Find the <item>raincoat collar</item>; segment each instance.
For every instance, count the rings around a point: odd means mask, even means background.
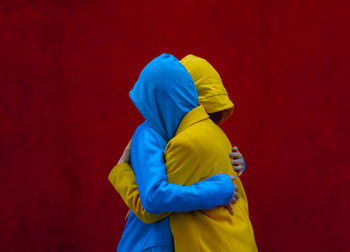
[[[180,133],[190,126],[196,123],[205,119],[209,118],[208,114],[207,114],[205,109],[204,109],[203,105],[199,105],[199,106],[193,109],[185,115],[178,127],[176,133],[176,135]]]

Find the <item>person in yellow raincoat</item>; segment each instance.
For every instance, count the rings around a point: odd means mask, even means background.
[[[213,121],[219,124],[225,120],[232,114],[233,106],[217,72],[206,60],[192,55],[188,55],[180,61],[184,66],[191,76],[196,86],[200,105],[185,115],[176,131],[175,137],[169,141],[164,154],[168,183],[190,185],[214,175],[219,174],[237,175],[232,168],[229,154],[232,147],[226,135]],[[230,215],[224,207],[217,207],[213,209],[178,213],[169,213],[149,214],[142,206],[138,193],[135,177],[131,168],[127,163],[123,162],[114,167],[109,176],[110,181],[119,193],[127,205],[137,217],[146,223],[153,223],[169,216],[171,231],[174,239],[175,251],[231,251],[250,252],[257,251],[253,230],[249,218],[247,198],[242,184],[239,178],[235,179],[235,184],[238,188],[240,199],[233,206],[234,215]]]

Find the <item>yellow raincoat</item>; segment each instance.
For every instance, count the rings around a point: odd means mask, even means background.
[[[192,55],[188,55],[180,61],[190,74],[197,88],[200,106],[189,112],[182,120],[177,130],[175,137],[168,142],[164,155],[169,184],[170,183],[185,185],[190,185],[216,174],[227,174],[232,175],[236,174],[231,165],[229,155],[232,147],[226,135],[208,116],[207,112],[212,113],[225,110],[231,112],[225,115],[231,115],[233,106],[223,85],[219,75],[213,67],[205,60]],[[249,219],[247,197],[239,177],[233,182],[238,186],[240,198],[233,206],[234,216],[230,215],[226,208],[222,207],[206,210],[176,213],[149,214],[143,208],[138,193],[135,177],[131,168],[128,164],[122,163],[113,168],[109,176],[110,181],[119,193],[127,205],[137,217],[146,223],[152,223],[170,215],[170,225],[172,234],[174,238],[175,251],[229,251],[250,252],[257,251],[252,226]]]

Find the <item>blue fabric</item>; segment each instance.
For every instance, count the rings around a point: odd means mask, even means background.
[[[150,224],[146,224],[139,220],[131,211],[117,249],[118,252],[135,252],[148,251],[151,247],[153,251],[166,252],[173,252],[174,248],[173,239],[170,231],[170,227],[169,218],[164,218],[163,220]]]
[[[177,128],[182,119],[189,111],[198,106],[198,96],[197,91],[190,75],[182,64],[174,56],[167,54],[163,54],[150,62],[142,71],[137,81],[129,95],[134,104],[144,117],[150,124],[167,142],[174,137]]]
[[[139,78],[134,87],[130,92],[130,97],[146,120],[136,130],[132,138],[131,153],[131,165],[134,171],[142,205],[146,211],[151,213],[172,212],[182,212],[203,209],[210,209],[229,202],[233,193],[233,183],[228,175],[216,175],[190,186],[185,186],[167,183],[167,177],[163,154],[168,141],[175,135],[176,130],[184,115],[198,105],[198,95],[191,77],[181,63],[173,56],[166,54],[162,54],[147,65],[141,73]],[[118,251],[159,251],[173,251],[173,241],[168,217],[158,222],[151,224],[145,224],[131,212],[127,222],[121,239],[118,245]]]
[[[244,172],[245,168],[245,161],[243,157],[242,156],[243,161],[243,165],[242,174]]]

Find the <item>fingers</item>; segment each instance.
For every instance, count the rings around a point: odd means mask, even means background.
[[[236,203],[238,199],[234,197],[233,197],[230,202],[232,204]]]
[[[230,175],[229,177],[231,178],[232,182],[236,179],[237,179],[237,176],[235,175]]]
[[[231,164],[234,165],[243,165],[244,162],[242,158],[239,159],[231,160]]]
[[[231,153],[229,153],[230,158],[233,162],[230,163],[234,164],[243,164],[244,160],[243,162],[243,155],[237,150],[239,149],[234,149],[237,147],[235,147],[233,148]]]
[[[243,169],[244,169],[244,161],[242,157],[241,159],[231,160],[231,164],[235,171],[239,171]]]
[[[230,202],[231,203],[226,204],[225,206],[228,210],[231,215],[234,215],[233,208],[232,209],[232,204],[235,204],[239,198],[240,197],[238,193],[234,193],[234,194]]]
[[[132,140],[131,138],[126,147],[126,149],[130,149],[131,147]]]
[[[231,164],[234,170],[237,172],[238,176],[241,176],[245,168],[245,164],[243,156],[239,151],[237,147],[235,145],[232,149],[232,152],[230,153],[229,154],[231,160]]]
[[[234,184],[234,188],[235,192],[238,192],[239,191],[239,187],[238,189],[237,185]]]
[[[125,217],[125,220],[127,220],[130,214],[130,209],[129,209]]]
[[[243,171],[243,164],[236,166],[233,167],[235,171],[240,172],[238,171]]]
[[[235,204],[238,200],[240,197],[238,193],[239,190],[237,186],[233,183],[234,186],[234,193],[230,201],[230,203],[226,204],[225,207],[227,208],[231,215],[233,215],[234,214],[232,206],[232,204]],[[230,177],[232,181],[232,182],[238,177],[235,175],[231,175]]]
[[[238,151],[237,152],[233,152],[229,153],[230,158],[233,159],[238,159],[242,158],[242,154]]]
[[[231,203],[233,204],[237,202],[240,197],[238,193],[236,192],[235,192],[230,202]]]
[[[130,156],[131,144],[131,140],[130,140],[124,150],[121,157],[120,158],[118,162],[118,164],[123,162],[130,163]]]
[[[234,193],[232,198],[231,201],[232,204],[236,203],[239,198],[239,194],[238,193],[239,189],[237,185],[233,183],[234,185]]]
[[[233,211],[231,203],[226,204],[225,206],[228,210],[231,215],[233,215]]]
[[[237,192],[238,192],[239,189],[238,188],[236,184],[234,184],[234,180],[237,179],[237,175],[232,175],[228,176],[230,177],[233,183],[234,187],[234,191]]]
[[[130,141],[124,151],[127,153],[130,153],[131,147],[131,141]]]

